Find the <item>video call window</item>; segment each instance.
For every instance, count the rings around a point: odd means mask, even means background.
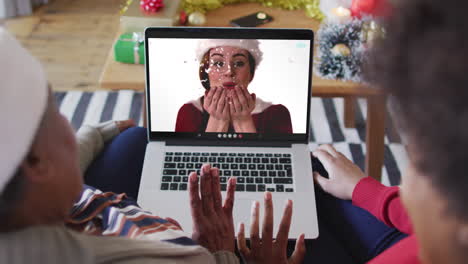
[[[266,40],[244,39],[167,39],[149,38],[148,44],[150,91],[151,131],[156,132],[182,132],[201,133],[208,132],[225,133],[230,132],[245,133],[306,134],[307,107],[309,87],[310,44],[310,40]]]

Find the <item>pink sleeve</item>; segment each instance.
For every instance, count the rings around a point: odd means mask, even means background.
[[[177,117],[176,123],[175,132],[195,132],[193,133],[200,131],[200,128],[202,124],[202,113],[195,107],[191,104],[184,104],[179,110]]]
[[[408,234],[412,234],[412,226],[408,215],[405,208],[404,208],[399,195],[399,187],[388,187],[381,184],[381,183],[370,177],[367,177],[358,182],[353,192],[352,199],[353,204],[362,208],[368,211],[389,226],[396,228],[402,232]]]

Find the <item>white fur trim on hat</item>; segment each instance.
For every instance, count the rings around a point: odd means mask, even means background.
[[[46,107],[48,94],[46,75],[39,61],[32,56],[27,50],[23,48],[19,42],[7,32],[4,28],[0,27],[0,124],[2,124],[0,131],[0,193],[2,193],[6,185],[12,178],[18,167],[29,151]]]
[[[199,41],[196,50],[196,55],[198,60],[201,61],[205,53],[211,49],[216,47],[227,46],[241,48],[247,50],[254,58],[256,63],[255,68],[257,68],[260,63],[262,59],[263,53],[260,49],[260,42],[255,39],[204,39]]]

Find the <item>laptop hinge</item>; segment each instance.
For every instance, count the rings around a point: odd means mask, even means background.
[[[182,140],[179,139],[175,140],[166,140],[166,145],[169,146],[224,146],[222,147],[230,146],[253,147],[273,147],[277,148],[279,147],[288,148],[292,148],[292,143],[284,142],[270,142],[272,141],[264,142],[249,142],[235,141],[227,142],[215,141],[211,140],[207,141],[201,140]]]

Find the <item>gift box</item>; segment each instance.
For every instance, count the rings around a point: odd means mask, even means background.
[[[122,34],[116,42],[114,46],[114,56],[116,61],[124,63],[135,64],[145,64],[144,37],[144,33],[139,33],[133,32],[135,33],[126,33]]]
[[[178,21],[178,17],[177,15],[180,9],[181,0],[164,0],[164,7],[156,13],[148,13],[143,11],[140,7],[140,0],[131,0],[131,3],[129,0],[129,5],[125,7],[120,19],[120,25],[122,32],[144,32],[146,27],[165,27],[172,26],[176,25]]]

